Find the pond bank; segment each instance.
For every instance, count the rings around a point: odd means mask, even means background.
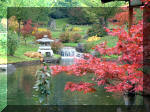
[[[12,65],[16,67],[20,67],[25,66],[34,65],[42,63],[40,60],[33,60],[29,61],[25,61],[12,63],[2,64],[0,64],[0,71],[6,71],[8,67],[8,65]],[[58,58],[51,58],[49,61],[49,63],[59,63],[59,62],[61,58],[60,57]]]

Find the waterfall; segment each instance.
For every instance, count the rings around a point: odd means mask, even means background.
[[[73,47],[63,47],[60,51],[60,56],[61,54],[62,58],[82,58],[83,57],[83,53],[81,53],[77,52],[75,48]]]

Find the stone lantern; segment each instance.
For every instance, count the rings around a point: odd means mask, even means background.
[[[51,44],[54,40],[49,39],[48,36],[49,35],[43,35],[45,36],[41,39],[38,39],[37,41],[40,45],[38,51],[40,53],[44,56],[49,57],[53,56],[54,54],[52,50],[50,44],[51,46]]]

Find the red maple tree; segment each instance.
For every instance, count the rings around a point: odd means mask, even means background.
[[[23,35],[23,39],[25,40],[25,45],[26,43],[26,36],[27,38],[30,34],[31,36],[31,34],[33,30],[32,24],[32,20],[28,19],[30,20],[27,20],[25,24],[23,26],[21,30],[21,34]]]
[[[132,26],[131,31],[133,35],[129,36],[127,31],[124,30],[124,28],[113,29],[113,31],[110,31],[110,30],[106,28],[106,30],[109,34],[114,36],[118,36],[118,41],[115,47],[109,48],[108,48],[106,43],[102,43],[96,46],[95,49],[97,51],[102,55],[111,55],[116,54],[114,55],[119,55],[118,59],[120,63],[116,62],[106,61],[104,59],[95,57],[89,54],[85,54],[85,59],[76,60],[76,63],[72,65],[66,66],[61,66],[57,65],[55,66],[51,66],[52,71],[53,75],[55,75],[63,71],[66,72],[71,75],[79,76],[83,76],[87,74],[87,73],[91,73],[93,74],[93,78],[92,79],[93,83],[97,83],[98,86],[103,85],[104,85],[106,90],[109,92],[139,92],[143,91],[143,71],[139,70],[142,66],[143,58],[143,42],[142,27],[142,22],[138,22],[140,23],[137,25]],[[93,84],[89,84],[89,86],[84,86],[88,83],[82,83],[82,89],[77,87],[79,86],[80,88],[81,83],[76,83],[78,84],[72,83],[67,83],[65,90],[69,90],[74,91],[74,90],[81,91],[87,91],[83,93],[85,93],[94,91]]]
[[[109,92],[120,92],[124,93],[125,92],[142,93],[144,89],[150,90],[148,85],[149,85],[150,80],[149,79],[149,75],[144,74],[143,69],[143,55],[147,57],[149,56],[149,52],[143,52],[143,48],[145,51],[150,51],[145,49],[149,49],[150,47],[146,46],[146,45],[143,47],[143,30],[147,31],[146,28],[149,28],[150,24],[146,24],[146,27],[143,28],[143,21],[139,21],[137,25],[132,25],[131,30],[130,28],[131,35],[129,35],[127,31],[123,27],[110,30],[107,28],[105,28],[109,35],[116,36],[118,37],[118,41],[114,47],[110,48],[108,47],[106,42],[100,44],[95,47],[94,49],[102,55],[112,55],[114,54],[119,56],[118,61],[115,62],[109,61],[104,60],[106,59],[95,57],[89,54],[85,54],[83,59],[79,59],[75,61],[75,64],[67,66],[63,66],[57,65],[49,67],[52,69],[52,74],[55,75],[59,74],[61,72],[65,72],[70,75],[74,75],[78,77],[80,77],[88,74],[89,73],[93,74],[92,83],[83,82],[77,83],[70,82],[66,84],[65,89],[65,90],[76,91],[74,90],[80,91],[84,91],[84,93],[90,92],[94,92],[96,89],[94,88],[95,84],[98,86],[103,85],[105,89]],[[144,88],[143,86],[143,76],[147,77],[144,84]],[[148,44],[150,41],[146,41],[147,46],[148,45],[150,45],[150,44]],[[145,33],[149,35],[149,31]]]
[[[109,19],[110,22],[114,25],[122,26],[123,25],[128,24],[129,20],[129,8],[127,7],[121,7],[119,11],[119,13],[118,11],[114,17]],[[134,23],[133,24],[137,23],[136,22],[136,20],[135,16],[134,16],[133,17],[133,21]],[[133,13],[133,15],[137,14],[136,13],[135,10]]]

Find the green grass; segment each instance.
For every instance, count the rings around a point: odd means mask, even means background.
[[[39,60],[38,58],[31,58],[24,55],[24,53],[30,51],[37,52],[38,48],[39,45],[37,44],[31,44],[29,43],[33,41],[33,39],[31,36],[27,41],[27,45],[25,45],[24,41],[21,41],[14,55],[15,56],[7,56],[7,59],[8,63],[13,63],[26,61]]]
[[[61,19],[55,19],[56,21],[56,28],[59,29],[60,27],[60,31],[64,25],[68,24],[68,18],[63,18]]]
[[[51,31],[52,33],[52,38],[57,38],[57,40],[62,32],[63,32],[62,29],[67,23],[68,25],[68,19],[66,18],[62,18],[64,19],[56,19],[56,31]],[[91,26],[89,25],[72,25],[70,23],[68,29],[71,29],[73,27],[78,27],[82,30],[80,31],[76,32],[79,33],[83,36],[85,35],[87,31]]]
[[[101,37],[101,39],[97,41],[95,41],[91,42],[95,45],[98,44],[105,42],[107,42],[108,47],[110,47],[110,48],[116,45],[117,40],[118,42],[118,37],[111,36],[107,35],[108,36]],[[87,43],[87,41],[86,40],[82,40],[83,43]]]
[[[106,58],[111,59],[109,58],[113,59],[117,59],[118,57],[118,55],[112,55],[110,56],[106,55],[101,57]]]
[[[75,47],[79,44],[77,43],[63,43],[64,46]]]
[[[57,39],[59,39],[59,37],[62,32],[58,31],[52,31],[52,38]]]
[[[57,58],[61,58],[61,55],[57,54],[53,54],[55,55],[52,57]]]
[[[6,107],[7,103],[7,75],[5,74],[0,73],[0,111],[1,111]]]

